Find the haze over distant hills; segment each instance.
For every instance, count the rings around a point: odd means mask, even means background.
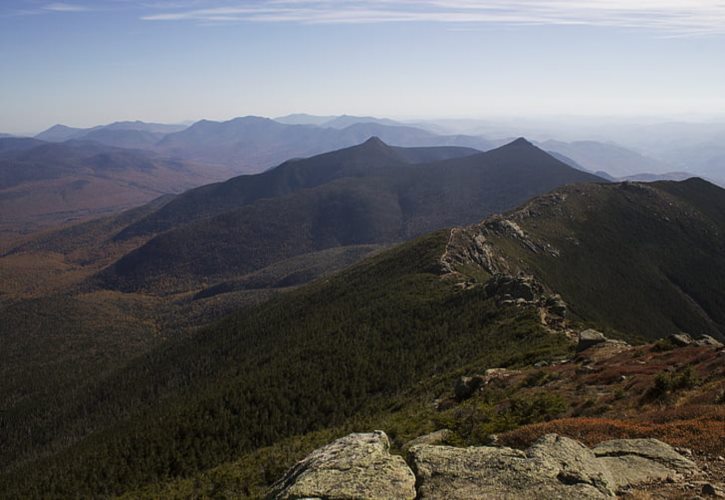
[[[286,116],[274,118],[276,122],[293,125],[314,125],[322,127],[336,128],[340,129],[353,125],[361,123],[373,123],[381,125],[394,126],[406,126],[410,127],[412,125],[402,122],[383,118],[379,118],[368,116],[354,116],[350,115],[328,116],[321,116],[305,114],[292,114]]]
[[[154,153],[110,147],[95,142],[69,141],[61,143],[51,143],[29,138],[0,138],[0,240],[7,240],[13,237],[56,225],[112,213],[144,203],[164,194],[181,192],[189,188],[227,177],[229,173],[219,169],[211,169],[189,162],[164,158]]]
[[[34,138],[48,142],[61,142],[73,139],[80,139],[84,138],[90,134],[102,131],[134,131],[152,134],[159,134],[160,136],[185,129],[186,125],[179,125],[148,123],[140,121],[120,121],[106,125],[102,125],[89,128],[78,128],[70,127],[60,124],[54,126],[36,135]]]
[[[577,141],[568,143],[559,141],[549,140],[538,144],[542,149],[556,152],[570,158],[586,169],[593,172],[602,171],[615,178],[644,173],[660,174],[674,170],[671,166],[622,147],[615,144],[609,144],[593,141]]]
[[[310,156],[360,143],[372,136],[377,136],[389,144],[408,147],[419,146],[464,146],[483,150],[491,148],[492,143],[483,138],[468,136],[439,136],[417,128],[397,125],[392,126],[366,121],[352,123],[342,128],[310,125],[287,125],[270,119],[257,117],[242,117],[224,122],[200,121],[183,131],[167,135],[155,147],[166,154],[199,161],[203,161],[230,166],[240,173],[255,173],[278,164],[290,158]]]
[[[582,123],[579,135],[585,135],[589,129],[592,138],[568,142],[552,138],[559,132],[564,136],[572,135],[571,130],[551,124],[507,123],[498,124],[494,121],[462,120],[418,121],[404,122],[370,116],[293,114],[274,119],[246,116],[222,122],[202,120],[189,126],[154,124],[139,122],[117,122],[110,125],[81,129],[57,125],[35,137],[43,140],[58,141],[81,138],[119,147],[145,149],[207,164],[226,166],[239,173],[257,173],[293,157],[306,157],[359,143],[372,136],[377,136],[390,144],[400,146],[422,146],[455,145],[487,150],[510,141],[517,130],[534,132],[537,137],[550,137],[541,141],[543,148],[569,158],[588,171],[604,173],[615,179],[636,176],[645,180],[654,175],[682,172],[704,176],[719,182],[725,182],[721,134],[717,124],[664,124],[638,127],[623,125],[619,129]],[[450,130],[468,130],[464,133],[451,133]]]

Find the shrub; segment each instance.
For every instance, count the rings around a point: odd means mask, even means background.
[[[716,396],[715,403],[718,404],[725,404],[725,390],[723,390]]]
[[[653,399],[664,399],[669,395],[680,390],[689,389],[701,384],[699,378],[689,365],[681,371],[676,373],[662,372],[655,377],[654,386],[648,391],[647,395]]]
[[[526,387],[534,387],[541,386],[552,380],[553,378],[551,374],[542,370],[538,370],[530,373],[526,378],[522,384]]]
[[[522,425],[540,421],[549,420],[564,413],[567,409],[568,405],[564,399],[558,394],[553,394],[541,393],[532,397],[511,399],[510,413],[519,424]]]

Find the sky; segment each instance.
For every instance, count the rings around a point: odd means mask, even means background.
[[[334,0],[79,0],[64,2],[37,0],[0,0],[0,132],[33,133],[57,123],[85,127],[122,119],[175,123],[206,119],[222,120],[245,115],[277,116],[292,113],[376,115],[402,119],[454,117],[471,118],[566,115],[597,116],[680,116],[725,114],[725,0]]]

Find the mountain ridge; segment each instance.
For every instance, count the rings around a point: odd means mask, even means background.
[[[174,289],[202,279],[227,280],[230,269],[248,272],[307,251],[317,251],[336,246],[388,243],[405,240],[436,229],[477,220],[482,215],[506,209],[550,188],[572,182],[604,182],[600,178],[574,170],[522,139],[488,152],[472,154],[463,149],[466,156],[413,165],[405,162],[398,151],[375,137],[360,145],[302,160],[290,161],[262,174],[238,177],[222,183],[199,188],[176,198],[159,210],[118,233],[116,240],[152,235],[151,240],[98,275],[102,285],[129,291],[133,289],[153,290],[163,281]],[[177,285],[168,276],[170,272],[180,277]]]

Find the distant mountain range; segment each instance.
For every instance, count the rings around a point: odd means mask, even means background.
[[[295,114],[273,119],[248,116],[221,122],[202,120],[189,126],[157,124],[140,122],[120,122],[84,129],[57,125],[37,135],[38,139],[54,142],[77,139],[90,140],[112,146],[153,151],[165,155],[215,166],[225,166],[239,173],[257,173],[293,157],[307,157],[359,143],[375,135],[389,144],[406,147],[447,145],[469,147],[485,151],[506,143],[509,139],[491,139],[476,135],[449,135],[428,123],[421,125],[368,116],[323,116]],[[683,130],[682,142],[675,137],[665,143],[643,142],[648,153],[644,154],[615,143],[589,140],[569,142],[548,140],[539,144],[542,148],[570,159],[570,163],[592,172],[602,172],[614,179],[664,174],[681,171],[723,182],[723,152],[719,148],[721,141],[711,134],[700,135],[704,141],[693,143],[695,131]],[[664,130],[655,129],[660,134],[668,132],[666,126]],[[632,135],[638,137],[635,130]]]
[[[0,138],[0,241],[63,223],[67,223],[116,212],[145,203],[165,193],[175,193],[228,176],[228,172],[217,169],[210,169],[186,161],[166,159],[154,153],[106,146],[98,143],[72,140],[60,143],[51,143],[29,138]]]
[[[370,123],[389,126],[411,126],[410,124],[383,118],[379,118],[367,116],[353,116],[349,115],[329,116],[321,116],[305,114],[294,114],[276,118],[274,120],[280,123],[292,125],[314,125],[322,127],[337,128],[341,129],[353,125],[361,123]]]
[[[270,119],[257,117],[241,117],[226,122],[200,121],[183,131],[167,135],[157,145],[155,149],[165,154],[192,160],[228,166],[241,173],[255,173],[276,165],[290,158],[310,156],[358,144],[373,136],[379,137],[388,144],[407,147],[434,146],[462,146],[485,150],[492,148],[492,143],[483,138],[470,136],[439,136],[417,128],[396,125],[392,126],[373,122],[355,122],[341,128],[310,125],[287,125]]]
[[[88,138],[89,134],[98,133],[104,131],[107,133],[111,131],[124,132],[133,131],[145,134],[157,135],[159,138],[166,134],[181,131],[187,127],[183,125],[176,125],[147,123],[139,121],[125,121],[121,122],[115,122],[108,125],[97,126],[90,128],[76,128],[58,124],[36,135],[34,138],[48,142],[62,142],[73,139],[81,139]],[[105,135],[96,135],[97,142],[104,142],[97,139],[108,139],[112,138],[111,134]]]
[[[645,156],[617,145],[593,141],[587,141],[565,142],[549,140],[538,144],[542,149],[555,152],[569,158],[585,169],[592,172],[602,171],[614,178],[618,178],[645,173],[660,174],[673,171],[672,166]]]

